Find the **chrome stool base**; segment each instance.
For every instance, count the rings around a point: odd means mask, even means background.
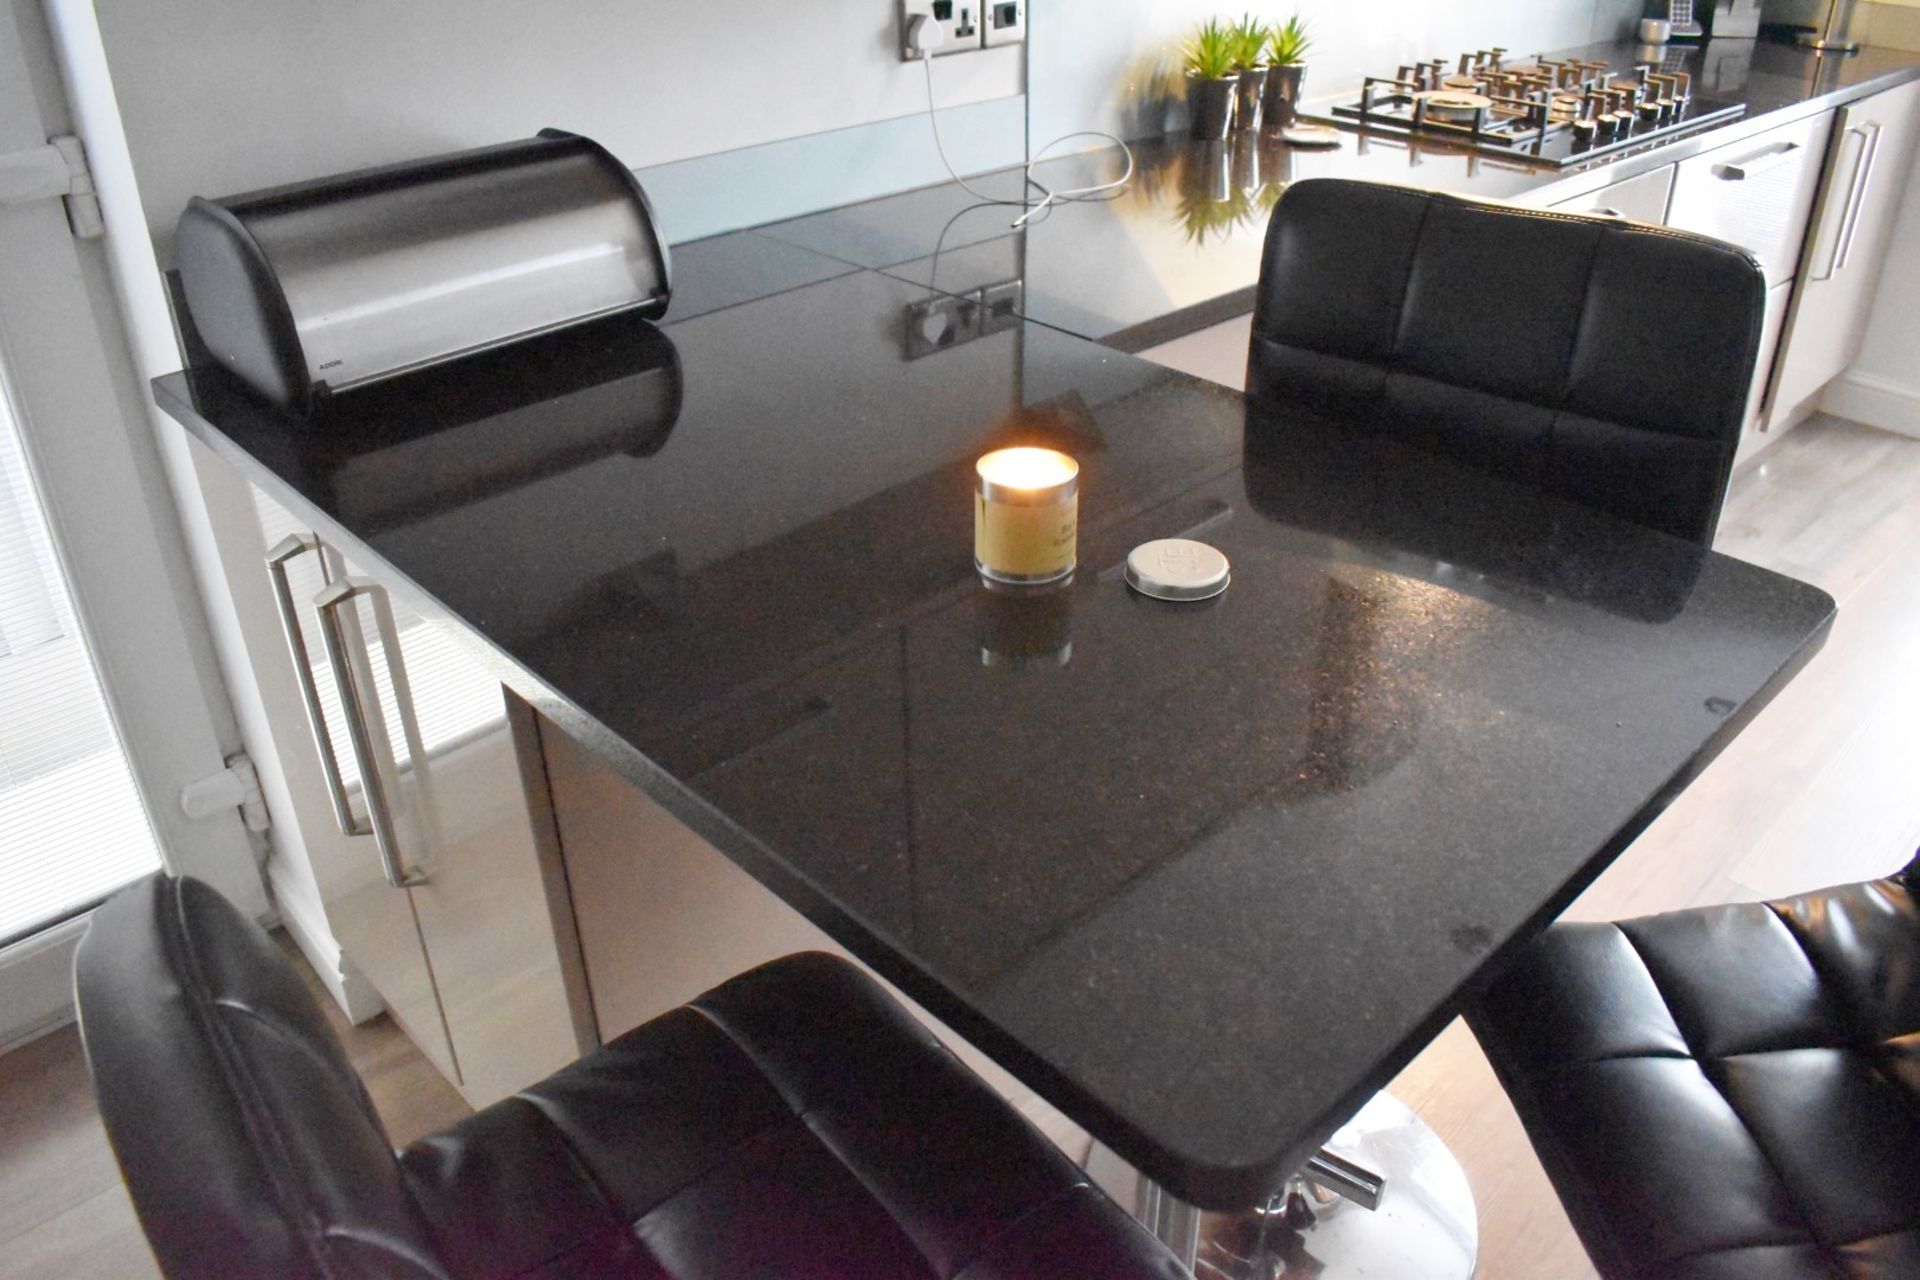
[[[1328,1141],[1325,1151],[1335,1158],[1330,1167],[1304,1171],[1264,1208],[1226,1214],[1200,1210],[1176,1200],[1097,1143],[1086,1165],[1090,1176],[1161,1238],[1203,1280],[1345,1280],[1349,1277],[1391,1277],[1395,1280],[1467,1280],[1474,1274],[1478,1245],[1477,1211],[1463,1170],[1437,1135],[1411,1109],[1381,1092]],[[1346,1191],[1364,1197],[1368,1173],[1381,1185],[1377,1208],[1369,1209],[1314,1179],[1316,1174],[1345,1174]]]

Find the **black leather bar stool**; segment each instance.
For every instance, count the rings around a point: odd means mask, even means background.
[[[1687,910],[1613,924],[1557,924],[1519,955],[1468,1015],[1596,1267],[1610,1280],[1840,1280],[1920,1276],[1920,862],[1891,877],[1771,902]]]
[[[156,875],[121,892],[97,913],[76,957],[77,1005],[99,1105],[140,1219],[165,1273],[176,1280],[208,1278],[499,1277],[608,1280],[802,1278],[1168,1278],[1182,1274],[1167,1252],[857,969],[826,954],[792,955],[739,976],[509,1099],[395,1153],[361,1084],[297,975],[261,931],[202,883]]]
[[[1757,262],[1743,250],[1708,238],[1607,217],[1566,215],[1366,182],[1313,178],[1291,185],[1274,208],[1265,245],[1249,358],[1247,393],[1255,403],[1323,417],[1346,428],[1394,435],[1573,501],[1710,545],[1741,433],[1763,318],[1765,281]]]

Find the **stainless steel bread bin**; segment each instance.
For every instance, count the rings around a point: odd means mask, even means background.
[[[559,328],[624,311],[655,318],[665,312],[671,292],[669,259],[643,192],[629,170],[597,143],[580,136],[547,129],[534,138],[216,200],[193,198],[179,220],[174,253],[187,308],[209,355],[273,402],[311,413],[337,394]]]

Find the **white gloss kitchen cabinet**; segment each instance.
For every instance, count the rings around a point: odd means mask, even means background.
[[[1909,82],[1832,111],[1793,120],[1680,161],[1564,200],[1542,192],[1543,204],[1570,212],[1611,214],[1713,236],[1745,247],[1761,261],[1768,285],[1757,366],[1749,397],[1739,460],[1744,462],[1813,411],[1824,386],[1845,371],[1858,356],[1920,134],[1920,82]]]
[[[1674,180],[1674,165],[1668,166],[1605,186],[1577,197],[1552,203],[1549,207],[1571,213],[1600,214],[1655,224],[1664,224]]]
[[[1911,82],[1869,97],[1840,109],[1827,151],[1826,174],[1801,263],[1801,278],[1787,322],[1788,337],[1775,368],[1770,404],[1790,415],[1853,364],[1860,352],[1920,136],[1920,82]]]
[[[472,1105],[485,1105],[548,1074],[597,1043],[554,834],[533,714],[499,684],[444,625],[420,618],[257,488],[251,490],[286,642],[277,658],[288,663],[309,713],[309,733],[277,736],[276,751],[309,758],[280,762],[292,785],[319,791],[330,815],[300,822],[307,858],[332,936],[410,1036]]]

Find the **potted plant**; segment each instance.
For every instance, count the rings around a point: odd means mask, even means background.
[[[1197,32],[1184,51],[1187,79],[1191,137],[1198,140],[1225,140],[1232,126],[1238,81],[1234,29],[1210,19]]]
[[[1249,13],[1231,28],[1234,48],[1234,62],[1237,75],[1237,93],[1235,113],[1235,128],[1248,131],[1260,128],[1262,103],[1268,78],[1267,49],[1274,28]]]
[[[1268,128],[1285,128],[1295,122],[1305,69],[1304,58],[1312,45],[1312,38],[1303,19],[1297,13],[1284,23],[1270,28],[1266,52],[1269,64],[1263,98],[1263,116]]]

